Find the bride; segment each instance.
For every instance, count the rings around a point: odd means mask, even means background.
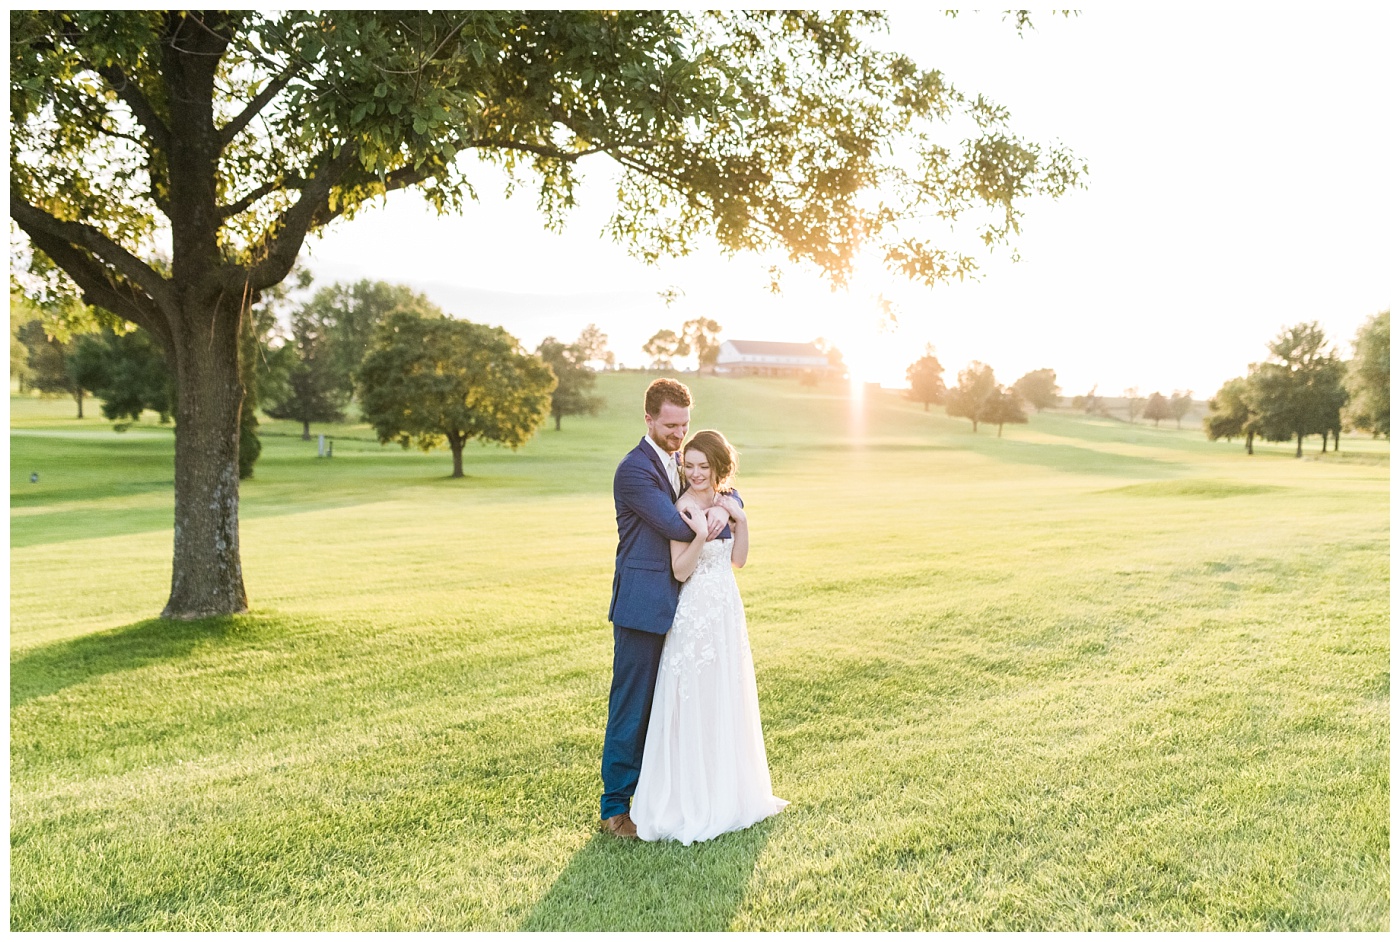
[[[747,634],[745,614],[732,569],[745,565],[749,547],[748,520],[731,487],[738,460],[732,447],[718,431],[700,431],[684,446],[683,472],[690,486],[677,501],[677,510],[698,535],[692,542],[671,542],[672,570],[682,585],[674,621],[664,643],[631,817],[642,840],[675,839],[686,845],[747,827],[782,810],[787,802],[773,796],[760,721],[755,675]],[[706,540],[706,508],[720,506],[731,514],[732,539]]]

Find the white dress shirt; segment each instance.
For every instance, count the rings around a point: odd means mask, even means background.
[[[680,475],[676,457],[667,453],[654,442],[650,435],[646,435],[645,440],[659,456],[663,465],[667,470],[669,482],[674,496],[680,496]]]

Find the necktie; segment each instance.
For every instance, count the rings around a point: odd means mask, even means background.
[[[681,476],[679,466],[679,454],[672,456],[668,463],[669,477],[671,486],[674,494],[678,497],[681,491]]]

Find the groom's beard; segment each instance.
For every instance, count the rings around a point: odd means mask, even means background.
[[[679,449],[679,444],[673,448],[668,441],[663,438],[659,438],[655,435],[649,432],[648,437],[660,450],[669,455],[674,455]]]

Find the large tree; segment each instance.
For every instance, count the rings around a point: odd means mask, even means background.
[[[1340,426],[1340,412],[1346,398],[1341,386],[1342,372],[1335,350],[1328,349],[1325,334],[1315,321],[1283,329],[1269,345],[1270,359],[1251,366],[1246,389],[1246,401],[1250,411],[1257,416],[1254,423],[1259,435],[1268,441],[1297,440],[1296,456],[1301,457],[1304,436],[1316,433],[1326,434]]]
[[[1354,343],[1354,356],[1348,365],[1346,385],[1349,396],[1346,417],[1353,428],[1389,437],[1390,397],[1390,380],[1389,309],[1370,317],[1358,331]]]
[[[365,419],[374,427],[381,443],[396,441],[406,448],[413,444],[426,452],[445,443],[453,453],[453,478],[463,478],[462,450],[467,440],[478,439],[518,448],[536,432],[547,414],[556,379],[540,357],[522,352],[516,339],[503,329],[447,318],[397,312],[380,325],[358,375]]]
[[[708,367],[712,371],[718,356],[721,344],[719,338],[722,327],[717,321],[709,318],[697,317],[684,323],[680,334],[688,348],[697,355],[697,370],[702,372]]]
[[[88,302],[145,328],[167,352],[176,379],[175,540],[168,617],[197,617],[246,609],[238,529],[239,328],[261,292],[285,279],[309,234],[394,190],[417,186],[438,211],[460,211],[471,195],[472,152],[518,176],[533,170],[547,224],[557,226],[574,200],[578,160],[605,153],[619,170],[617,211],[607,231],[648,260],[689,251],[706,234],[728,251],[773,249],[843,282],[860,248],[871,248],[894,270],[929,284],[975,271],[975,246],[1010,241],[1028,197],[1062,194],[1084,170],[1067,151],[1024,141],[1011,130],[1007,110],[880,46],[884,15],[872,12],[478,11],[39,11],[11,12],[11,214],[33,247],[33,271],[55,291],[77,286]]]

